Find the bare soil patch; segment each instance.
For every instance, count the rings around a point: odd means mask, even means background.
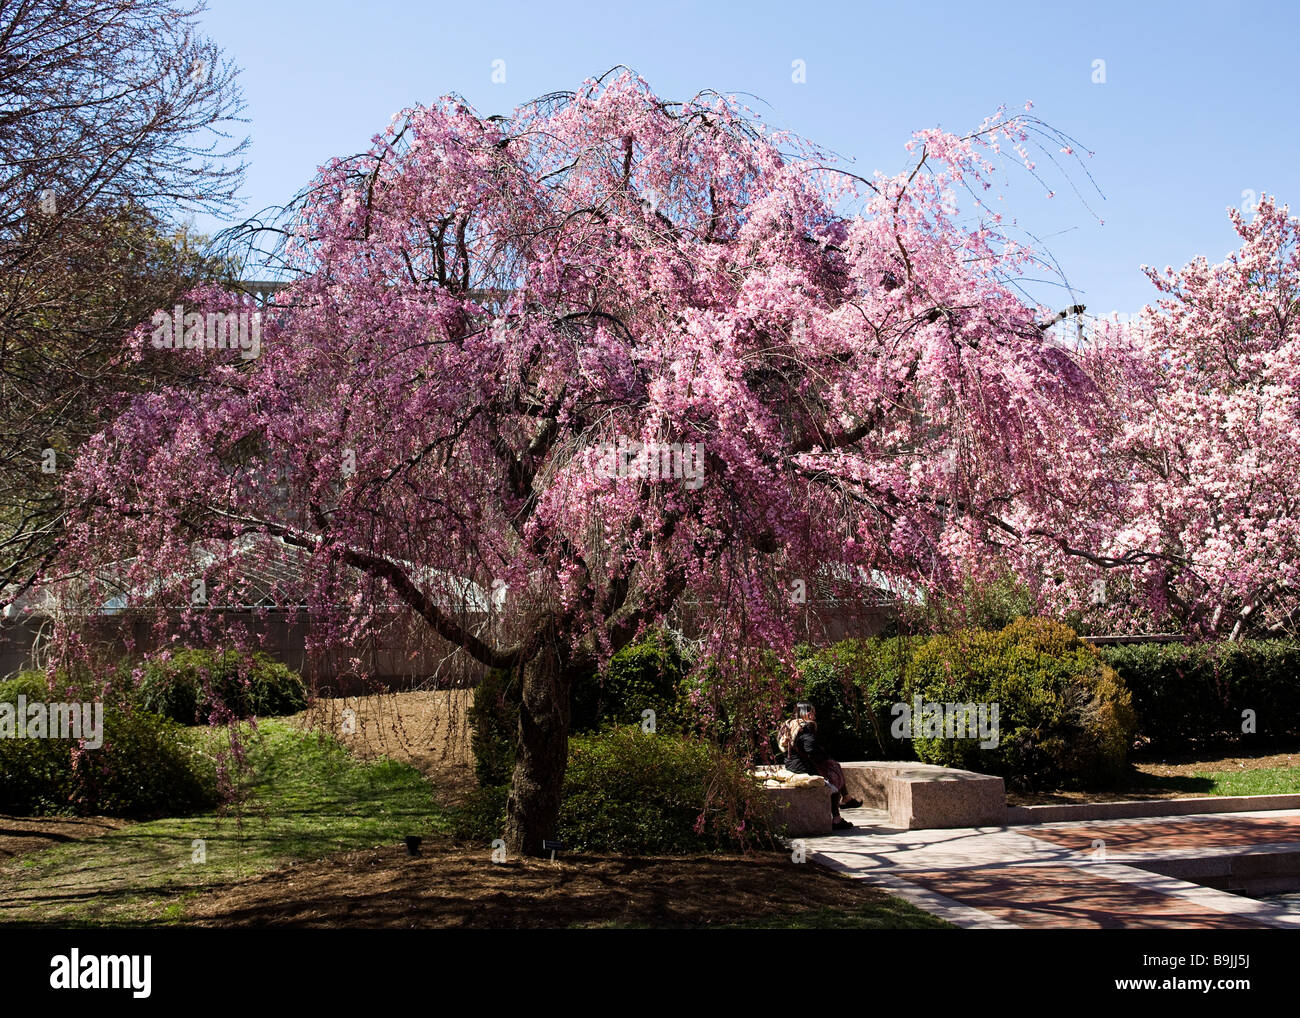
[[[413,765],[434,783],[444,807],[454,805],[475,785],[468,713],[473,701],[473,690],[455,689],[449,690],[399,692],[317,700],[306,710],[288,720],[320,730],[337,737],[351,753],[364,761],[384,756]]]
[[[1285,768],[1300,766],[1300,751],[1293,750],[1289,752],[1250,754],[1234,754],[1207,758],[1203,756],[1195,760],[1188,758],[1174,758],[1137,762],[1134,767],[1142,773],[1159,777],[1182,776],[1238,770]]]

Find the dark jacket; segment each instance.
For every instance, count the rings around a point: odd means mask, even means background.
[[[792,742],[787,757],[786,768],[793,773],[819,774],[818,765],[827,759],[828,755],[818,741],[815,724],[805,724]]]

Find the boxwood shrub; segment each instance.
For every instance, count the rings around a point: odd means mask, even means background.
[[[143,708],[186,725],[207,723],[213,712],[224,706],[237,718],[256,716],[277,716],[295,713],[306,706],[306,690],[301,677],[285,665],[261,652],[245,655],[232,649],[221,652],[203,649],[187,649],[147,662],[135,697]]]
[[[934,637],[924,643],[908,662],[902,702],[907,704],[919,695],[923,703],[969,703],[999,706],[997,746],[983,749],[978,739],[933,737],[922,732],[914,717],[912,747],[921,761],[1005,776],[1011,785],[1024,788],[1108,784],[1123,775],[1136,724],[1131,696],[1117,673],[1068,627],[1045,619],[1020,619],[996,633],[973,631]]]

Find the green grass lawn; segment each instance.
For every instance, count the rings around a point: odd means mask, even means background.
[[[351,756],[336,740],[274,720],[263,720],[254,735],[246,726],[247,760],[240,804],[216,812],[136,823],[91,839],[60,844],[23,856],[0,869],[0,924],[70,927],[165,925],[184,921],[188,903],[202,893],[262,873],[344,851],[398,844],[407,833],[429,837],[451,832],[450,818],[437,804],[434,787],[413,767],[384,758],[367,764]],[[741,922],[734,928],[943,928],[949,924],[884,893],[878,901],[847,903],[843,908],[817,907]],[[191,734],[211,753],[224,743],[224,732],[193,729]],[[197,841],[203,842],[204,859],[196,859]]]
[[[1220,760],[1210,761],[1195,770],[1176,775],[1156,775],[1133,768],[1127,778],[1116,790],[1130,796],[1155,793],[1174,793],[1181,797],[1262,795],[1267,794],[1300,794],[1300,767],[1222,768]]]
[[[434,801],[431,786],[414,767],[385,759],[363,764],[331,738],[299,730],[282,721],[263,720],[254,735],[244,728],[248,744],[248,773],[242,784],[243,803],[212,813],[138,823],[90,840],[58,845],[22,858],[0,871],[0,923],[43,923],[52,925],[149,924],[179,919],[185,900],[202,890],[301,861],[317,859],[334,852],[394,844],[408,834],[427,835],[447,831],[447,822]],[[197,731],[195,738],[225,740],[224,734]],[[196,841],[203,841],[204,861],[196,861]]]
[[[1300,794],[1300,767],[1224,768],[1222,759],[1216,759],[1201,765],[1189,765],[1182,773],[1174,775],[1157,775],[1132,767],[1123,781],[1112,787],[1088,788],[1090,792],[1101,793],[1114,792],[1116,799],[1133,800],[1171,794],[1182,797],[1271,795],[1276,794]],[[1021,794],[1021,803],[1062,801],[1053,797],[1059,793],[1051,791],[1039,794]]]
[[[1300,768],[1265,768],[1261,769],[1244,769],[1233,771],[1211,771],[1196,775],[1194,779],[1203,783],[1204,790],[1195,794],[1227,796],[1300,793]]]

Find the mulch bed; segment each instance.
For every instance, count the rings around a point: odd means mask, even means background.
[[[816,865],[793,863],[788,853],[648,858],[585,856],[557,860],[517,859],[493,864],[488,848],[426,842],[422,856],[409,858],[404,847],[342,853],[322,861],[293,866],[199,896],[187,903],[185,924],[227,927],[282,926],[325,928],[550,928],[621,923],[659,927],[700,927],[805,911],[823,906],[848,907],[881,901],[882,893],[865,882],[847,878]]]

